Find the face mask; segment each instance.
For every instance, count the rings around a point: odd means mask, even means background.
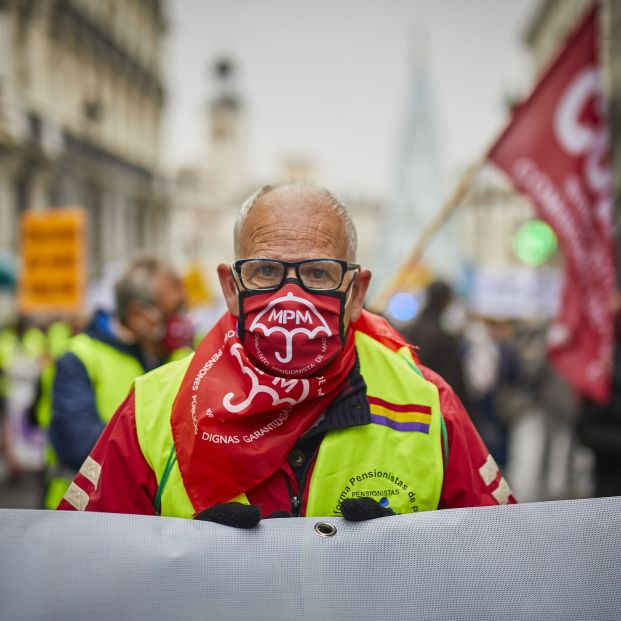
[[[276,376],[307,377],[315,375],[342,351],[345,340],[343,318],[347,292],[335,291],[317,293],[304,291],[294,279],[288,279],[280,290],[265,292],[244,290],[239,293],[240,313],[237,330],[247,353],[259,367]]]
[[[188,317],[184,315],[171,315],[165,320],[164,331],[161,341],[164,348],[169,353],[180,349],[192,347],[192,341],[194,334],[194,328]]]

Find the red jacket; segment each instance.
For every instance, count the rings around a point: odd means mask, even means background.
[[[133,391],[120,407],[104,431],[73,483],[82,491],[74,491],[72,504],[63,498],[58,508],[64,510],[80,510],[155,515],[154,500],[158,488],[155,474],[143,457],[137,438]],[[505,480],[474,427],[462,404],[445,381],[432,371],[421,366],[424,376],[438,387],[441,410],[446,424],[449,454],[445,472],[439,508],[451,508],[492,505],[517,502]],[[245,493],[250,502],[259,505],[263,517],[277,510],[293,511],[301,495],[300,515],[304,515],[311,476],[304,476],[305,488],[300,496],[300,478],[294,470],[301,457],[294,449],[286,463],[269,478]],[[312,473],[317,450],[308,455],[309,474]]]

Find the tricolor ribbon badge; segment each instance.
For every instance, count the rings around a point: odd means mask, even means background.
[[[370,405],[371,419],[373,423],[387,426],[395,430],[420,432],[428,434],[431,421],[431,407],[420,404],[396,404],[388,402],[376,397],[368,396],[368,401]]]

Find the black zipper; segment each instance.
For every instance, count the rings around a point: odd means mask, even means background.
[[[290,499],[290,503],[291,513],[293,517],[299,517],[301,505],[301,502],[300,497],[296,495],[292,495]]]
[[[293,494],[293,489],[288,474],[286,477],[286,482],[290,499],[290,506],[292,517],[300,517],[302,506],[302,500],[306,484],[306,480],[310,466],[314,459],[310,459],[306,465],[302,475],[300,487],[297,494]]]

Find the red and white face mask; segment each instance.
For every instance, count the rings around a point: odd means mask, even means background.
[[[309,377],[317,374],[342,351],[345,341],[343,320],[347,291],[307,292],[291,278],[278,290],[269,292],[244,290],[239,292],[240,315],[238,321],[238,332],[246,352],[258,367],[276,376]]]

